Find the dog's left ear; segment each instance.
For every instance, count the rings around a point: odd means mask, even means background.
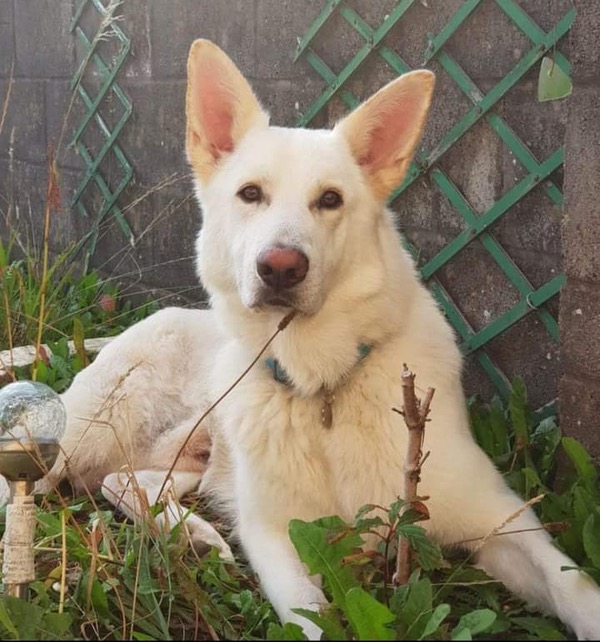
[[[421,137],[432,97],[435,81],[434,73],[426,70],[419,70],[405,74],[389,83],[337,124],[336,128],[346,137],[356,161],[363,169],[377,198],[384,200],[403,180],[416,147]]]
[[[233,150],[248,130],[255,126],[268,126],[268,116],[262,109],[249,84],[230,58],[217,46],[208,40],[198,39],[191,46],[188,59],[188,79],[186,103],[187,126],[186,137],[186,148],[188,159],[199,178],[204,182],[209,180],[220,160]]]

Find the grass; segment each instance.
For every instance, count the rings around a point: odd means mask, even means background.
[[[112,336],[156,310],[157,306],[149,300],[134,310],[130,301],[124,302],[119,301],[119,289],[113,282],[102,279],[95,270],[81,275],[74,260],[74,248],[69,248],[55,257],[49,265],[44,280],[42,262],[35,252],[27,251],[22,258],[16,259],[13,242],[4,243],[0,238],[0,350],[5,350],[15,346],[35,344],[38,338],[38,327],[41,322],[44,341],[55,341],[76,336],[82,333],[86,336]],[[45,291],[45,301],[42,307],[42,295]]]
[[[157,309],[157,304],[149,300],[134,308],[130,300],[121,300],[118,286],[109,280],[102,279],[96,271],[79,274],[72,247],[64,251],[43,267],[44,263],[35,252],[21,253],[23,258],[13,258],[14,248],[11,242],[4,244],[0,238],[0,351],[23,345],[49,344],[53,355],[40,351],[39,358],[29,370],[18,369],[19,376],[33,378],[53,386],[60,392],[65,388],[76,371],[89,361],[83,347],[85,338],[114,336]],[[77,352],[70,356],[67,341],[73,338]],[[0,363],[1,367],[10,369],[11,363]]]

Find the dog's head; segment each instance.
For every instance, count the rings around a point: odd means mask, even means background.
[[[362,253],[378,245],[365,242],[375,236],[386,196],[402,181],[423,129],[434,85],[433,73],[423,70],[408,73],[388,84],[330,130],[310,130],[272,127],[249,85],[232,61],[215,44],[199,39],[191,46],[188,68],[186,153],[196,176],[197,194],[203,210],[203,227],[198,239],[198,270],[203,283],[213,295],[235,296],[248,308],[291,308],[310,316],[320,309],[327,294],[351,274],[355,265],[367,266]]]

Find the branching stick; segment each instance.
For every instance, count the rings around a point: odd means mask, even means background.
[[[429,387],[422,402],[416,397],[414,384],[415,376],[404,363],[402,377],[403,407],[401,411],[393,409],[403,415],[408,431],[409,438],[404,470],[405,479],[404,486],[404,499],[408,502],[403,512],[408,509],[417,496],[417,486],[420,479],[421,468],[425,458],[422,451],[425,425],[430,408],[431,401],[435,390]],[[396,585],[402,585],[408,582],[410,575],[412,551],[409,540],[404,537],[399,539],[397,554],[396,571],[392,579]]]

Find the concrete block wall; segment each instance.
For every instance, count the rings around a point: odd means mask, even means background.
[[[193,243],[202,217],[191,195],[191,182],[184,154],[184,99],[187,50],[193,38],[209,38],[224,48],[249,79],[275,124],[292,125],[321,92],[325,85],[304,59],[292,61],[296,44],[322,9],[325,0],[125,0],[119,25],[131,39],[133,49],[117,78],[134,109],[118,141],[134,168],[134,178],[119,202],[133,231],[135,243],[130,246],[115,222],[105,225],[93,264],[105,274],[119,277],[127,293],[146,291],[165,303],[196,304],[204,296],[194,274]],[[11,91],[0,139],[0,233],[5,237],[9,226],[33,242],[39,239],[46,187],[47,145],[57,146],[62,130],[66,135],[59,151],[63,209],[54,217],[52,238],[55,251],[80,237],[90,224],[69,208],[71,194],[82,177],[83,163],[66,144],[82,114],[76,100],[65,125],[65,115],[71,98],[69,83],[83,54],[68,26],[80,0],[0,0],[0,101]],[[572,204],[566,216],[537,187],[493,227],[493,232],[534,286],[539,286],[563,270],[563,241],[569,285],[564,298],[569,302],[581,288],[595,287],[589,274],[598,261],[589,227],[574,224],[585,214]],[[568,124],[572,160],[590,145],[581,146],[598,120],[569,117],[568,109],[588,101],[590,110],[598,110],[592,79],[598,55],[588,25],[580,20],[571,40],[562,40],[558,50],[573,57],[577,87],[571,99],[539,104],[535,97],[537,66],[498,104],[497,110],[540,160],[562,144]],[[567,328],[562,353],[532,314],[490,344],[490,355],[511,375],[522,374],[535,407],[556,396],[563,363],[567,363],[561,392],[578,376],[595,376],[577,356]],[[484,93],[494,86],[532,45],[491,0],[481,6],[447,44],[447,49]],[[523,170],[483,120],[443,157],[440,164],[479,215],[524,176]],[[445,266],[439,277],[476,330],[514,305],[518,296],[477,241]],[[401,229],[420,249],[422,264],[464,229],[459,216],[432,182],[418,181],[394,204]],[[459,7],[462,0],[440,0],[427,6],[417,1],[384,41],[412,66],[420,66],[429,33],[437,34]],[[437,63],[432,64],[439,77],[435,101],[423,144],[430,150],[469,107],[469,103]],[[364,42],[339,15],[332,16],[312,46],[337,73]],[[365,98],[394,76],[378,56],[371,56],[348,86],[358,98]],[[571,0],[530,0],[521,6],[547,32],[571,7]],[[344,0],[375,29],[397,1]],[[490,396],[494,391],[472,357],[464,373],[467,391]],[[347,110],[336,98],[314,119],[312,126],[327,126]],[[110,123],[119,118],[119,104],[106,100],[101,112]],[[102,164],[106,175],[119,174],[113,158]],[[81,25],[93,35],[94,19],[85,15]],[[593,10],[581,2],[587,23],[593,24]],[[98,138],[91,130],[84,140],[92,148]],[[567,181],[567,190],[581,177],[578,170]],[[97,79],[88,73],[85,81],[92,90]],[[560,186],[563,180],[560,170],[551,177]],[[548,305],[558,315],[557,296]],[[561,323],[567,323],[562,302]]]
[[[578,15],[570,34],[572,57],[574,89],[569,102],[569,115],[566,137],[565,182],[565,212],[562,231],[564,266],[568,281],[562,291],[560,309],[563,373],[560,382],[560,407],[561,423],[565,431],[578,436],[595,455],[600,458],[600,297],[600,78],[600,14],[597,6],[584,0],[575,0]]]

